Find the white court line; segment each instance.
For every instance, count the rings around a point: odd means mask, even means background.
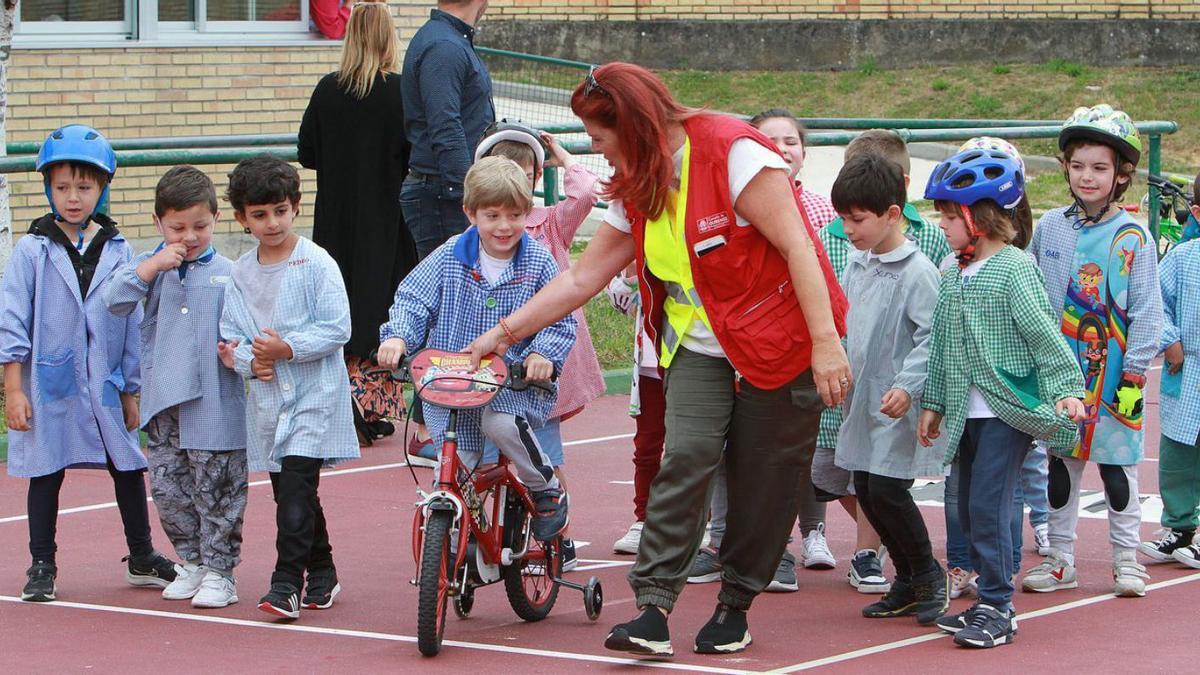
[[[590,564],[575,567],[570,573],[625,566],[632,566],[635,561],[593,561],[580,559],[580,562],[585,562]]]
[[[407,463],[401,462],[329,471],[320,473],[322,478],[381,470],[407,467]],[[608,436],[597,437],[565,442],[563,446],[573,446],[597,443],[628,438],[633,438],[633,433]],[[118,506],[116,502],[101,503],[59,510],[58,515],[62,515],[114,508]],[[0,524],[23,521],[28,520],[28,514],[0,518]],[[250,487],[270,484],[270,480],[259,480],[248,483]],[[151,502],[153,498],[147,498],[147,502]]]
[[[332,628],[240,619],[207,615],[191,614],[115,606],[59,601],[47,603],[30,603],[21,601],[18,597],[0,595],[0,601],[22,605],[31,609],[54,607],[124,614],[253,628],[396,642],[414,643],[418,640],[413,636],[361,630]],[[730,674],[740,674],[748,671],[743,670],[587,654],[450,640],[443,640],[443,646],[490,652],[618,665],[698,672]],[[413,653],[413,659],[419,658]]]
[[[874,646],[845,653],[770,670],[769,673],[791,673],[848,661],[862,657],[895,650],[912,645],[952,637],[952,635],[940,631]],[[1017,613],[1021,622],[1099,603],[1119,599],[1116,595],[1110,593],[1082,599],[1033,611]],[[1194,573],[1178,578],[1146,585],[1147,592],[1194,581],[1200,580],[1200,573]]]

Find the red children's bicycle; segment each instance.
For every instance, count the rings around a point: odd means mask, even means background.
[[[417,395],[427,404],[448,409],[449,418],[432,492],[418,488],[419,499],[413,523],[413,553],[419,574],[413,582],[419,589],[417,625],[418,649],[427,657],[439,653],[445,627],[446,606],[451,602],[458,617],[467,618],[474,604],[474,589],[502,581],[514,612],[525,621],[544,620],[555,604],[560,586],[582,591],[587,618],[594,620],[600,615],[604,599],[600,582],[593,576],[583,586],[561,579],[561,537],[544,543],[531,536],[530,522],[534,507],[531,493],[519,480],[502,454],[497,464],[479,472],[463,464],[457,453],[458,411],[486,407],[503,388],[522,389],[540,384],[524,381],[522,364],[507,364],[495,354],[482,360],[478,369],[471,368],[469,355],[426,348],[407,358],[404,364]]]

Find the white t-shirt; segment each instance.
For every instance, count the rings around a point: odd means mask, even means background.
[[[742,191],[759,172],[768,168],[788,170],[788,166],[781,156],[749,138],[741,138],[731,145],[728,160],[729,188],[731,200],[735,204]],[[725,353],[713,333],[701,320],[697,319],[681,340],[681,345],[694,352],[715,357],[724,357]],[[603,221],[620,231],[629,234],[632,229],[621,200],[612,200]],[[674,187],[678,189],[684,152],[681,147],[674,155],[675,172]],[[751,223],[735,211],[736,224],[740,227],[747,227]]]
[[[968,390],[967,419],[995,418],[996,416],[986,401],[978,388],[973,385]],[[972,262],[960,272],[964,290],[969,284],[971,279],[980,271],[990,258]]]
[[[512,262],[512,258],[501,259],[493,257],[486,252],[481,245],[480,248],[480,260],[481,272],[490,285],[495,285],[503,273],[509,266]]]

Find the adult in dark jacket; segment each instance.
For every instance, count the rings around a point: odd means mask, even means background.
[[[409,146],[404,135],[399,67],[399,44],[386,2],[355,4],[348,23],[340,68],[320,79],[301,122],[298,146],[300,164],[317,171],[317,190],[313,239],[333,256],[342,271],[351,306],[352,337],[344,349],[356,404],[356,422],[363,442],[391,432],[391,426],[381,419],[401,417],[404,402],[390,378],[367,377],[363,361],[378,345],[378,327],[387,321],[389,307],[398,282],[416,265],[416,249],[400,210],[400,189],[408,169]]]

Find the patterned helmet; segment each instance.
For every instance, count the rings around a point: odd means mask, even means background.
[[[1080,107],[1066,120],[1059,134],[1059,148],[1064,151],[1071,140],[1084,139],[1113,147],[1125,160],[1136,165],[1140,159],[1142,147],[1137,130],[1131,118],[1124,111],[1114,110],[1110,105],[1103,104],[1093,107]]]
[[[960,146],[959,152],[970,150],[992,150],[1001,152],[1008,155],[1016,161],[1023,175],[1027,175],[1026,169],[1022,158],[1016,147],[1006,140],[994,137],[984,136],[980,136],[968,140]]]
[[[993,200],[1004,209],[1012,209],[1019,203],[1024,193],[1024,175],[1016,161],[1006,153],[997,150],[973,149],[960,152],[938,164],[931,175],[924,194],[926,199],[943,200],[967,206],[985,199]]]

